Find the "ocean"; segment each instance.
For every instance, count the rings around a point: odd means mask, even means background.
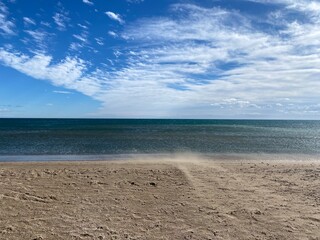
[[[16,159],[28,156],[60,156],[61,160],[65,156],[102,156],[125,154],[165,154],[178,153],[227,154],[239,153],[248,154],[254,153],[279,154],[320,154],[320,121],[265,120],[204,120],[132,119],[0,119],[0,160]]]

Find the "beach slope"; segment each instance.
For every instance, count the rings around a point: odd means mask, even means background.
[[[258,161],[210,161],[193,157],[177,157],[165,159],[149,159],[127,161],[71,162],[0,163],[0,239],[315,239],[320,239],[320,163],[315,161],[302,162]]]

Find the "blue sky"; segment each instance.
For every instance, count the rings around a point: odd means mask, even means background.
[[[72,117],[95,118],[193,118],[320,119],[320,1],[298,0],[231,0],[227,1],[209,0],[194,1],[154,0],[68,0],[61,1],[45,0],[0,0],[0,117]]]

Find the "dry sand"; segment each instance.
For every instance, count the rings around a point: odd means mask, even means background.
[[[193,157],[177,157],[169,159],[162,159],[108,162],[54,162],[32,163],[0,163],[0,239],[151,239],[320,239],[320,163],[316,161],[301,162],[259,161],[208,161]]]

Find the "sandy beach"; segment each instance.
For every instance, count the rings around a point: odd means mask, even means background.
[[[311,239],[320,239],[320,163],[316,161],[291,161],[247,160],[211,161],[197,157],[182,157],[156,159],[145,159],[126,161],[46,162],[0,163],[0,239],[136,239]]]

